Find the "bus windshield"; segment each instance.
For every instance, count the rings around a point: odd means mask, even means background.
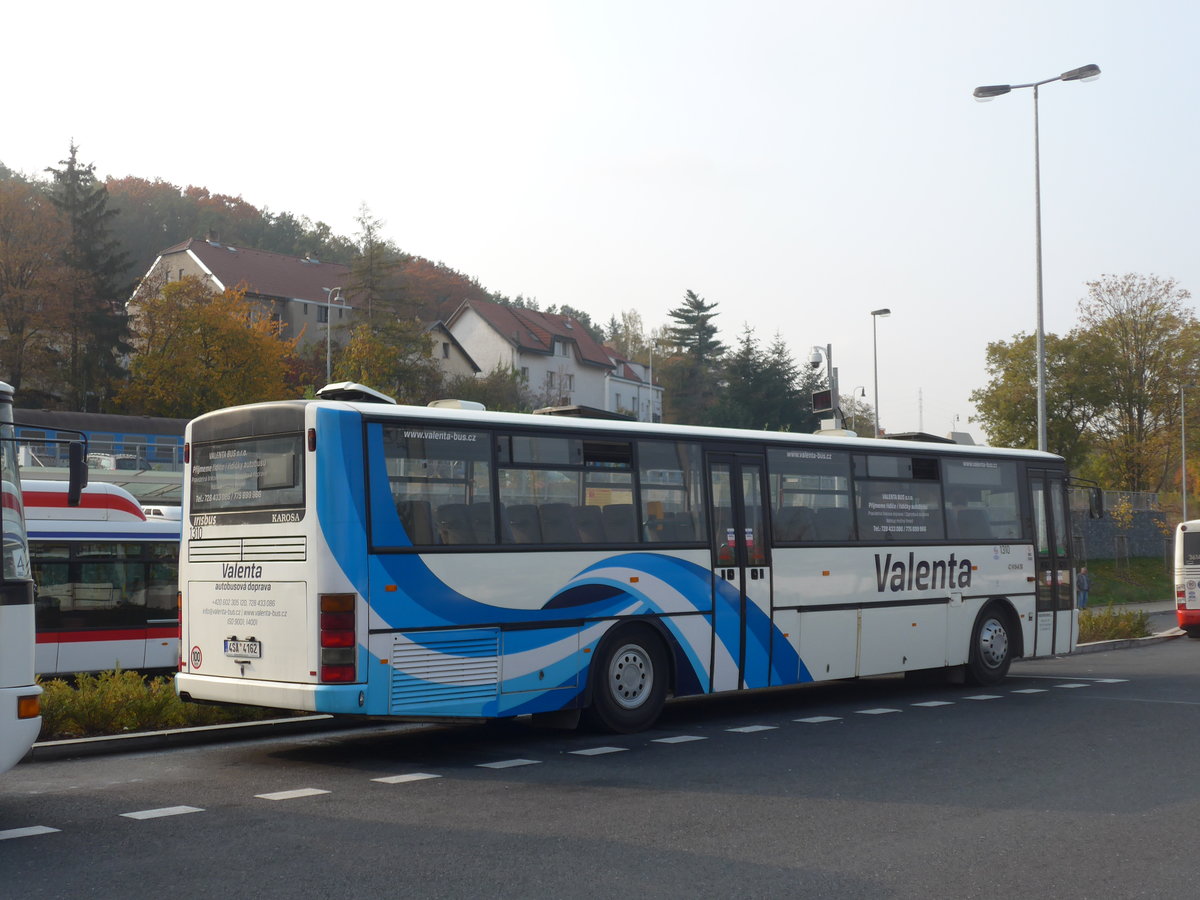
[[[298,433],[198,445],[193,447],[190,470],[191,512],[196,513],[296,508],[305,506],[303,436]]]
[[[27,531],[22,511],[20,479],[13,425],[6,423],[0,426],[0,470],[3,486],[3,577],[5,581],[30,579]]]

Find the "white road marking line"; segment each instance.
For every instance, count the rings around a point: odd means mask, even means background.
[[[828,716],[814,716],[812,717],[803,718],[792,720],[798,723],[817,724],[835,721],[840,721],[842,717]]]
[[[734,733],[753,733],[770,730],[774,730],[778,728],[778,726],[763,725],[751,725],[749,726],[745,726],[727,729],[726,731]]]
[[[490,763],[478,764],[477,767],[481,767],[493,769],[502,769],[540,764],[540,760],[520,759],[511,759]]]
[[[120,816],[138,820],[144,820],[179,815],[204,811],[203,809],[185,805],[183,806],[178,806],[138,811],[120,814]]]
[[[1095,683],[1106,684],[1126,683],[1130,680],[1121,678],[1103,678],[1101,679],[1095,679]]]
[[[275,801],[294,799],[330,793],[330,791],[319,789],[308,788],[254,795],[258,798]]]
[[[930,708],[950,705],[954,705],[952,701],[938,701],[928,701],[911,704],[913,706]]]
[[[704,736],[684,735],[655,739],[651,742],[669,744],[674,744],[704,740],[708,738]]]
[[[1091,685],[1083,683],[1066,683],[1062,684],[1055,685],[1055,687],[1065,689],[1069,689],[1084,688]]]
[[[979,695],[973,695],[962,698],[966,700],[981,701],[1001,699],[1001,695],[981,694]]]
[[[28,827],[0,831],[0,840],[4,840],[20,838],[60,832],[60,829],[44,826],[32,826]]]
[[[594,756],[626,751],[629,748],[605,746],[606,747],[597,747],[573,751],[569,751],[572,755],[590,756]]]
[[[439,778],[443,776],[435,774],[423,773],[410,773],[371,779],[371,781],[388,784],[399,784]]]
[[[1020,689],[1012,691],[1012,693],[1019,694],[1034,694],[1038,693],[1047,692],[1047,689],[1031,688],[1026,689]]]
[[[888,708],[872,708],[874,709],[857,710],[857,714],[870,715],[879,715],[900,712],[900,709]]]

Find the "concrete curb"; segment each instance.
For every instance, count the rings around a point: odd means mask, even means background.
[[[1140,638],[1102,641],[1076,645],[1073,654],[1082,654],[1144,646],[1163,642],[1185,636],[1183,629],[1176,628],[1171,630]]]
[[[360,720],[343,719],[328,715],[311,715],[247,722],[183,728],[151,732],[142,732],[41,742],[35,743],[22,761],[50,761],[110,753],[133,752],[245,739],[255,739],[325,731],[350,730],[363,726]]]

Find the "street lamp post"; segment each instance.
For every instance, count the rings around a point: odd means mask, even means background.
[[[326,308],[327,329],[326,340],[326,384],[328,385],[331,381],[331,342],[332,308],[335,302],[340,302],[342,290],[340,286],[332,288],[323,288],[328,294]]]
[[[1179,386],[1181,421],[1181,486],[1182,508],[1182,521],[1188,521],[1187,477],[1186,468],[1187,447],[1186,442],[1186,417],[1184,399],[1184,393],[1186,389],[1194,388],[1198,385],[1190,384]]]
[[[874,379],[874,402],[875,406],[874,415],[875,426],[874,431],[874,437],[879,438],[878,381],[877,342],[877,318],[890,316],[891,312],[889,308],[882,308],[871,312],[873,327],[873,357]]]
[[[1008,85],[990,85],[977,87],[973,93],[976,100],[985,102],[1016,89],[1033,88],[1034,126],[1036,269],[1037,313],[1036,352],[1037,356],[1037,409],[1038,449],[1044,452],[1047,448],[1046,410],[1045,345],[1044,332],[1040,188],[1040,159],[1038,113],[1038,89],[1042,85],[1058,81],[1095,81],[1100,75],[1100,68],[1094,64],[1090,64],[1035,83]]]

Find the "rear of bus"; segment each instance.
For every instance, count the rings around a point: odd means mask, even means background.
[[[352,500],[362,496],[361,416],[345,405],[285,400],[218,411],[198,418],[187,426],[180,577],[181,657],[176,689],[183,699],[335,713],[364,713],[365,650],[365,607],[355,583],[365,583],[365,572],[346,572],[333,558],[366,561],[364,513]],[[323,443],[317,445],[319,417]]]
[[[1177,527],[1175,546],[1175,587],[1177,620],[1179,626],[1192,638],[1200,639],[1200,520],[1184,521]]]
[[[35,684],[34,671],[35,624],[34,617],[34,591],[30,568],[12,416],[13,388],[0,382],[0,498],[3,526],[2,568],[0,572],[0,772],[6,771],[20,761],[37,738],[41,726],[40,709],[41,688]]]

